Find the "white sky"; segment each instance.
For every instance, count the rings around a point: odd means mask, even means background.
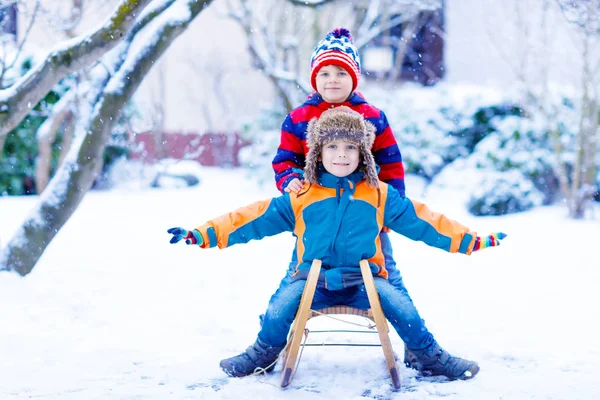
[[[129,186],[105,192],[89,192],[75,215],[59,233],[31,274],[24,279],[9,273],[0,273],[0,398],[87,399],[325,399],[391,398],[396,399],[600,399],[600,341],[597,316],[599,269],[597,245],[600,234],[600,207],[596,206],[594,219],[582,221],[568,220],[561,206],[538,208],[530,212],[502,217],[474,218],[463,209],[459,194],[439,189],[422,198],[422,181],[408,177],[409,194],[480,232],[503,231],[509,235],[500,246],[468,257],[448,254],[393,234],[395,255],[411,295],[428,326],[442,346],[454,354],[476,360],[482,368],[477,378],[467,382],[443,382],[421,378],[399,364],[404,387],[400,393],[389,393],[390,384],[380,348],[307,348],[290,390],[279,389],[280,365],[269,376],[228,380],[218,366],[220,359],[237,354],[253,342],[259,329],[258,318],[285,272],[294,243],[290,233],[224,250],[202,250],[180,244],[170,245],[166,229],[173,226],[193,227],[234,208],[276,194],[274,187],[258,188],[241,170],[201,169],[202,185],[188,189],[133,190]],[[6,243],[37,200],[33,197],[0,198],[0,243]],[[395,331],[391,332],[392,345],[402,359],[403,346]],[[312,320],[312,326],[352,329],[329,321]],[[338,341],[362,340],[346,334],[330,337]]]

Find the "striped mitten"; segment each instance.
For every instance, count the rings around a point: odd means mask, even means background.
[[[504,239],[507,235],[501,232],[495,232],[487,236],[482,237],[478,236],[476,237],[475,244],[472,251],[474,252],[490,247],[500,246],[500,240]]]
[[[201,234],[197,230],[193,230],[189,231],[185,229],[178,227],[171,228],[166,231],[174,236],[169,240],[172,244],[176,243],[183,239],[187,245],[203,245],[203,240]]]

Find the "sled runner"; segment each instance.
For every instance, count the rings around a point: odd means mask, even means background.
[[[401,385],[397,367],[389,337],[389,326],[383,313],[374,280],[367,260],[360,261],[360,267],[371,309],[366,311],[343,306],[332,307],[318,312],[310,309],[321,269],[321,260],[314,260],[311,267],[301,299],[299,308],[291,329],[288,341],[289,345],[284,360],[281,382],[281,387],[286,388],[291,382],[294,375],[299,350],[308,319],[321,314],[348,314],[364,316],[374,321],[394,388],[399,389]]]

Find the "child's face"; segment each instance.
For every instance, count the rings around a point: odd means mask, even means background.
[[[326,102],[331,103],[342,103],[347,100],[351,93],[353,84],[352,78],[346,70],[336,65],[326,65],[319,70],[316,77],[316,81],[317,91]]]
[[[358,144],[342,140],[335,140],[324,145],[321,154],[321,161],[325,169],[330,173],[338,177],[344,177],[349,175],[357,169],[360,157]]]

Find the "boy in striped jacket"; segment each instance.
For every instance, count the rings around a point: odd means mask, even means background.
[[[378,178],[398,191],[401,196],[405,196],[404,170],[401,153],[391,128],[383,111],[368,103],[364,97],[356,91],[361,73],[360,58],[349,31],[344,28],[338,28],[327,34],[316,46],[311,57],[311,69],[310,82],[316,92],[310,96],[304,104],[288,113],[282,125],[280,146],[272,163],[275,173],[276,185],[281,192],[296,193],[303,187],[303,173],[308,149],[306,140],[308,121],[319,117],[326,110],[342,106],[346,106],[362,115],[376,129],[374,141],[371,151],[375,162],[379,168]],[[380,235],[382,249],[389,281],[397,290],[404,294],[407,303],[413,308],[412,312],[418,316],[418,312],[409,295],[392,254],[392,246],[385,228]],[[298,262],[295,248],[291,262],[277,292],[271,297],[269,305],[276,301],[282,288],[288,285]],[[405,365],[420,369],[415,363],[415,356],[405,344]],[[421,320],[419,328],[428,333],[424,337],[427,341],[418,344],[421,349],[435,340]]]

